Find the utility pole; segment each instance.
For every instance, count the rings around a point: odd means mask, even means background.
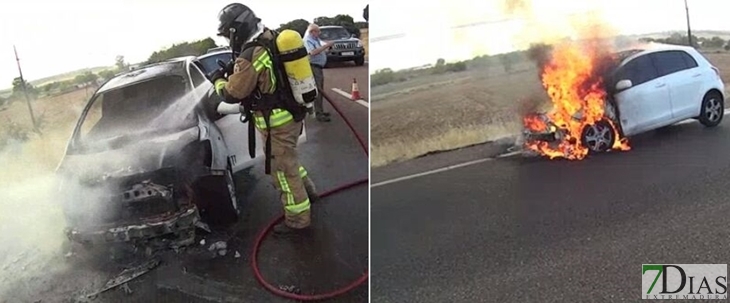
[[[684,0],[686,12],[687,28],[689,44],[690,47],[693,47],[691,30],[690,25],[690,20],[688,7],[687,2],[687,0]]]
[[[34,131],[40,134],[40,132],[37,127],[37,125],[32,108],[25,83],[25,81],[22,74],[22,70],[20,64],[20,62],[15,45],[13,47],[19,72],[21,84],[22,89],[25,96],[26,101],[32,122]]]

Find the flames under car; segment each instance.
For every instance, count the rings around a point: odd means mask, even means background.
[[[556,150],[560,148],[560,144],[568,140],[580,140],[583,145],[592,143],[596,143],[595,140],[604,140],[603,145],[594,150],[595,147],[588,147],[594,151],[610,149],[613,145],[617,134],[621,134],[620,124],[618,122],[618,114],[616,108],[611,101],[604,102],[604,116],[593,124],[586,124],[581,132],[581,138],[569,138],[570,133],[565,125],[559,125],[550,120],[550,112],[546,113],[535,113],[529,114],[524,118],[525,122],[525,126],[522,133],[522,138],[525,144],[543,142],[551,148]],[[571,118],[578,123],[583,120],[582,111],[577,111]],[[527,155],[533,155],[530,151],[526,149]],[[577,142],[567,142],[571,145]]]

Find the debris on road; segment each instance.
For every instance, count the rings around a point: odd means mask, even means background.
[[[241,254],[237,251],[235,251],[235,253],[234,257],[236,258],[240,258],[241,256]]]
[[[202,221],[196,221],[195,226],[196,227],[205,231],[208,233],[212,233],[212,231],[207,223],[206,223]]]
[[[301,294],[301,290],[296,286],[292,285],[279,285],[278,288],[283,291],[294,294]]]
[[[227,243],[224,241],[219,241],[212,244],[211,245],[208,249],[209,251],[220,250],[225,250],[227,247]]]
[[[138,266],[126,269],[114,278],[108,281],[103,288],[90,294],[83,295],[78,299],[81,301],[96,298],[98,295],[116,287],[121,286],[125,293],[130,294],[132,290],[128,288],[127,282],[131,281],[151,271],[160,265],[160,259],[154,258],[143,263]]]

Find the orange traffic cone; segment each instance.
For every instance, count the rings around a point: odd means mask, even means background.
[[[355,78],[353,78],[352,90],[351,94],[351,98],[353,101],[360,100],[361,98],[357,82]]]

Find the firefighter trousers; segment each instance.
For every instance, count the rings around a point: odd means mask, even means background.
[[[303,126],[302,122],[293,121],[271,128],[269,131],[258,129],[263,138],[262,142],[266,142],[267,136],[271,135],[271,176],[276,187],[279,193],[281,202],[283,206],[285,215],[285,224],[289,227],[299,229],[308,227],[311,221],[310,204],[310,200],[306,189],[311,186],[313,191],[313,184],[308,175],[306,170],[299,162],[297,152],[297,145],[299,136]]]

